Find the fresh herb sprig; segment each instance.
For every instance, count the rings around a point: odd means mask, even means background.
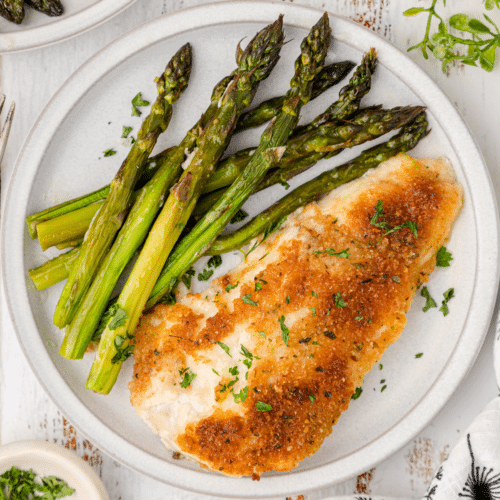
[[[36,473],[31,470],[27,471],[14,467],[0,475],[0,498],[11,499],[25,499],[54,500],[70,496],[76,491],[69,487],[67,483],[63,480],[54,476],[48,476],[41,478],[42,485],[35,481]]]
[[[495,63],[496,49],[500,47],[500,30],[488,15],[482,14],[487,24],[476,18],[472,18],[462,13],[452,15],[447,23],[436,10],[437,0],[433,0],[429,8],[418,7],[410,8],[402,13],[406,16],[413,16],[423,13],[428,13],[425,36],[421,42],[409,48],[408,51],[420,49],[425,59],[429,58],[428,51],[435,57],[442,62],[442,70],[446,73],[447,65],[454,61],[473,66],[480,66],[487,71],[492,71]],[[485,6],[490,11],[495,5],[500,9],[500,0],[486,0]],[[465,33],[472,34],[471,38],[456,36],[450,32],[450,28]],[[432,22],[435,17],[438,22],[438,31],[431,34]],[[460,48],[467,48],[466,53],[460,53]],[[446,0],[443,0],[443,5],[446,6]]]

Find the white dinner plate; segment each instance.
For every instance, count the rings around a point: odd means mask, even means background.
[[[65,12],[59,17],[50,17],[27,6],[25,8],[25,16],[22,23],[18,25],[0,17],[0,53],[13,52],[37,48],[61,41],[84,32],[106,21],[134,3],[137,0],[62,0]]]
[[[383,103],[385,107],[422,103],[427,106],[432,133],[412,152],[417,157],[444,155],[450,159],[465,192],[465,203],[448,245],[453,255],[452,266],[435,270],[427,287],[437,301],[450,286],[456,290],[446,318],[436,309],[423,313],[424,298],[417,296],[408,315],[408,324],[401,339],[382,356],[383,370],[378,367],[367,375],[361,397],[353,401],[317,454],[303,461],[297,469],[286,473],[264,474],[259,482],[246,478],[230,478],[206,471],[188,460],[175,460],[139,418],[130,404],[127,385],[132,373],[132,361],[127,362],[110,396],[99,396],[83,388],[93,356],[80,361],[68,361],[57,354],[63,334],[52,325],[52,315],[62,284],[37,293],[27,276],[27,270],[44,262],[37,242],[29,239],[24,220],[26,215],[108,184],[127,151],[120,141],[123,125],[133,126],[136,133],[141,119],[131,116],[131,100],[140,90],[148,101],[154,101],[153,79],[182,44],[192,42],[194,57],[190,85],[176,106],[170,127],[157,149],[176,143],[205,110],[214,83],[233,70],[235,47],[242,38],[248,40],[257,30],[285,13],[287,44],[283,47],[282,57],[270,78],[261,85],[256,100],[285,92],[301,40],[322,12],[288,3],[234,2],[208,5],[171,14],[141,26],[109,45],[78,70],[53,98],[31,132],[17,162],[7,196],[3,232],[3,259],[5,287],[12,319],[22,347],[37,377],[67,418],[101,449],[125,464],[171,485],[205,494],[256,498],[293,495],[341,481],[369,469],[404,445],[434,418],[461,382],[477,356],[491,318],[498,282],[498,221],[493,192],[484,162],[469,132],[453,105],[422,70],[385,40],[355,23],[330,15],[335,41],[329,53],[329,60],[351,59],[357,63],[370,47],[378,48],[380,62],[371,91],[364,100],[364,105]],[[296,185],[323,170],[358,155],[362,146],[320,163],[290,184]],[[305,107],[303,121],[310,120],[337,98],[338,86]],[[279,185],[246,204],[246,210],[255,213],[285,192]],[[255,143],[259,135],[257,131],[236,137],[230,150]],[[219,275],[238,261],[237,251],[225,258]],[[103,151],[114,147],[119,154],[104,158]]]

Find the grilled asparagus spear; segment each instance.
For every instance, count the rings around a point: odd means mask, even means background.
[[[196,146],[180,179],[173,188],[147,239],[136,263],[113,309],[114,314],[108,322],[102,335],[98,350],[86,385],[88,389],[108,394],[115,382],[123,361],[129,352],[129,341],[138,322],[149,294],[172,248],[188,220],[206,181],[213,172],[230,139],[239,117],[243,111],[252,101],[260,81],[267,77],[276,64],[283,41],[282,16],[278,20],[258,33],[238,58],[238,68],[234,73],[220,101],[220,105],[209,121],[197,141]],[[116,314],[120,314],[122,319],[115,329]]]
[[[43,13],[53,17],[62,15],[64,12],[64,8],[60,0],[24,0],[26,4],[35,9]]]
[[[169,258],[151,294],[146,307],[149,308],[162,299],[165,294],[170,293],[179,278],[210,246],[213,241],[259,184],[268,170],[278,162],[285,149],[282,147],[297,124],[301,107],[310,100],[313,78],[321,68],[325,59],[331,33],[327,14],[325,14],[302,42],[300,55],[295,64],[295,74],[291,81],[281,113],[268,127],[262,136],[259,146],[246,167],[220,199],[179,244]]]
[[[314,179],[300,186],[281,199],[233,233],[218,237],[204,255],[215,255],[241,248],[262,233],[266,234],[266,229],[276,227],[283,218],[298,208],[307,204],[339,186],[361,176],[368,170],[377,166],[382,162],[400,153],[404,153],[415,147],[420,140],[428,134],[428,124],[425,111],[421,111],[419,115],[410,123],[403,127],[400,133],[385,143],[373,147],[363,152],[356,158],[340,166],[321,174]],[[262,239],[255,244],[261,243]]]
[[[164,73],[157,81],[157,86],[159,95],[137,136],[137,140],[132,147],[129,154],[111,184],[110,192],[102,208],[93,220],[60,298],[54,316],[54,324],[61,328],[70,323],[94,276],[100,263],[109,249],[116,234],[123,222],[133,189],[149,155],[153,148],[160,133],[167,128],[172,112],[172,105],[178,98],[187,85],[191,67],[191,47],[187,43],[174,56],[168,64]]]
[[[37,228],[39,224],[49,221],[87,206],[104,200],[109,193],[109,185],[87,195],[71,200],[28,216],[26,220],[30,237],[34,240],[37,236]],[[264,101],[253,109],[242,113],[236,125],[235,133],[262,125],[278,113],[282,106],[284,99],[284,95]],[[343,80],[352,68],[354,63],[347,61],[329,64],[319,73],[314,81],[312,99],[317,97],[329,88]],[[136,188],[143,186],[152,178],[162,161],[172,148],[169,148],[148,160],[143,174],[140,179]],[[57,226],[53,229],[46,227],[46,232],[58,235]],[[79,215],[74,214],[75,217],[68,220],[70,226],[72,221],[79,221]],[[94,214],[100,208],[100,204],[93,208]],[[45,244],[41,248],[49,246]],[[88,221],[92,220],[93,214]]]
[[[0,0],[0,11],[5,18],[17,24],[21,23],[24,17],[24,0]]]

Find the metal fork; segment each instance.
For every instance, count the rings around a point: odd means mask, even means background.
[[[8,113],[5,123],[0,133],[0,166],[2,161],[2,160],[6,147],[7,142],[9,135],[13,119],[15,107],[15,103],[13,102]],[[5,95],[0,95],[0,112],[1,114],[6,97]],[[1,177],[0,179],[0,188],[1,186]]]
[[[4,125],[2,130],[0,134],[0,165],[4,154],[12,123],[14,115],[15,105],[14,101],[11,106]],[[1,114],[6,97],[5,95],[0,95],[0,112]]]

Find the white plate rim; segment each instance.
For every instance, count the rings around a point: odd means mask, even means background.
[[[40,26],[7,33],[0,33],[0,54],[29,50],[38,48],[59,42],[78,35],[99,25],[105,22],[133,4],[137,0],[102,0],[94,4],[89,6],[71,15],[63,15],[53,22]]]
[[[476,265],[476,285],[481,288],[473,296],[470,312],[464,324],[462,337],[436,383],[406,417],[378,439],[366,445],[363,449],[326,466],[275,476],[263,477],[260,482],[247,483],[243,492],[241,479],[211,475],[204,472],[176,468],[142,451],[110,430],[91,413],[60,377],[39,336],[30,332],[37,331],[32,313],[17,304],[28,303],[24,278],[19,280],[19,273],[23,271],[22,244],[24,236],[24,214],[28,193],[23,191],[22,184],[36,173],[36,169],[53,134],[70,109],[68,105],[78,101],[90,85],[130,54],[130,46],[140,50],[145,46],[137,42],[147,40],[147,45],[184,31],[213,24],[207,21],[217,15],[218,25],[230,22],[268,22],[284,12],[286,24],[305,27],[312,25],[323,11],[309,7],[273,2],[244,1],[209,4],[166,15],[131,31],[99,52],[72,76],[49,103],[33,128],[20,154],[11,179],[3,221],[2,241],[14,242],[14,246],[3,245],[2,254],[5,290],[10,314],[23,351],[41,384],[71,422],[109,455],[130,467],[173,486],[200,493],[243,498],[261,498],[303,493],[347,479],[370,468],[402,447],[427,425],[451,396],[472,365],[481,347],[493,314],[499,274],[499,235],[496,202],[490,178],[480,152],[458,111],[425,72],[387,40],[351,21],[331,14],[338,26],[347,26],[354,34],[362,33],[361,41],[355,47],[364,51],[373,46],[378,48],[380,62],[406,83],[405,74],[413,75],[411,89],[435,112],[444,131],[453,132],[449,139],[463,164],[475,165],[478,174],[468,181],[470,192],[481,193],[481,207],[473,206],[476,220],[481,209],[481,224],[477,224],[478,258]],[[50,370],[50,377],[41,378],[40,365],[44,366],[45,376]],[[382,436],[384,440],[382,455],[380,449]],[[336,37],[348,44],[352,41]]]

